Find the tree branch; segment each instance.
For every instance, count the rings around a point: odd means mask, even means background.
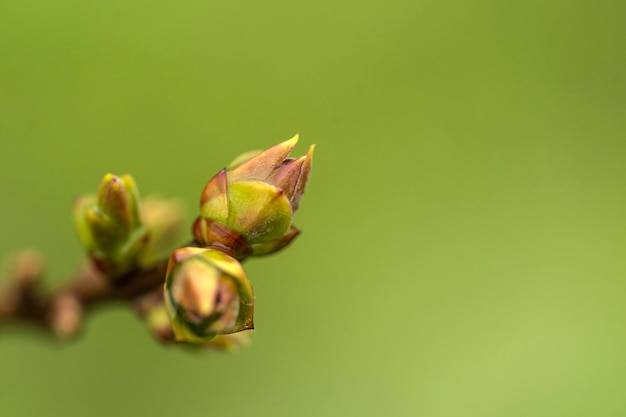
[[[62,337],[72,337],[78,330],[82,322],[82,317],[94,308],[107,301],[116,300],[132,302],[158,289],[163,285],[167,266],[167,260],[163,260],[148,268],[134,270],[114,282],[92,267],[81,270],[66,284],[52,291],[46,291],[43,287],[40,267],[35,259],[21,260],[22,265],[16,267],[8,288],[0,294],[0,325],[21,321]]]

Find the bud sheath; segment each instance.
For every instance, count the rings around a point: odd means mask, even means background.
[[[164,290],[167,311],[171,321],[176,340],[181,342],[202,343],[220,334],[229,334],[253,328],[253,308],[254,300],[253,291],[243,269],[237,260],[218,250],[198,248],[181,248],[172,254],[169,261]]]

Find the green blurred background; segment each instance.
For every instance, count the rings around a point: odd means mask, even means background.
[[[157,345],[131,311],[117,305],[100,311],[90,319],[83,338],[69,345],[51,344],[26,331],[1,329],[0,338],[0,416],[420,416],[626,416],[626,219],[626,2],[622,1],[255,1],[66,1],[0,1],[0,214],[2,234],[0,253],[35,245],[47,255],[51,279],[60,282],[81,262],[81,251],[71,223],[70,208],[74,196],[96,188],[104,172],[134,173],[142,192],[184,198],[193,214],[203,184],[235,156],[248,149],[263,148],[301,132],[300,155],[311,142],[318,145],[310,186],[295,221],[305,232],[285,253],[246,264],[257,295],[254,344],[234,354],[194,354]]]

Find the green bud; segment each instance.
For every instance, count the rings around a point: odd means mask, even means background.
[[[134,301],[134,306],[138,314],[144,321],[153,337],[163,343],[167,343],[173,341],[174,337],[170,320],[166,310],[164,298],[162,290],[157,290],[140,297]]]
[[[165,279],[164,296],[176,341],[192,343],[204,343],[217,335],[234,333],[253,328],[253,313],[254,297],[252,288],[241,265],[238,261],[219,250],[187,247],[174,251],[170,258]]]
[[[129,174],[119,177],[107,173],[103,179],[96,195],[80,197],[75,203],[74,217],[79,236],[89,255],[100,270],[112,278],[117,278],[134,268],[145,249],[148,241],[148,230],[143,226],[140,218],[139,199],[137,188],[133,179]]]
[[[111,219],[125,229],[133,229],[140,223],[139,214],[139,194],[134,179],[129,174],[120,177],[110,174],[106,174],[102,181],[97,194],[97,204],[101,211]]]
[[[291,242],[300,232],[292,225],[293,214],[297,209],[305,189],[310,172],[314,146],[310,147],[306,155],[297,159],[287,157],[298,141],[299,135],[262,152],[256,151],[249,152],[238,158],[209,181],[202,193],[200,204],[200,215],[194,224],[193,231],[197,241],[204,246],[222,246],[230,250],[234,256],[240,259],[250,255],[266,255],[281,249]]]

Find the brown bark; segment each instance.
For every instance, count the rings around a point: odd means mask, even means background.
[[[10,279],[9,286],[0,295],[0,324],[24,322],[61,337],[72,337],[79,329],[84,317],[95,307],[107,301],[119,300],[131,303],[148,294],[160,289],[164,282],[167,265],[167,260],[163,260],[152,267],[134,270],[119,279],[112,281],[91,267],[81,270],[66,284],[51,291],[44,288],[39,268],[35,265],[22,264]]]

